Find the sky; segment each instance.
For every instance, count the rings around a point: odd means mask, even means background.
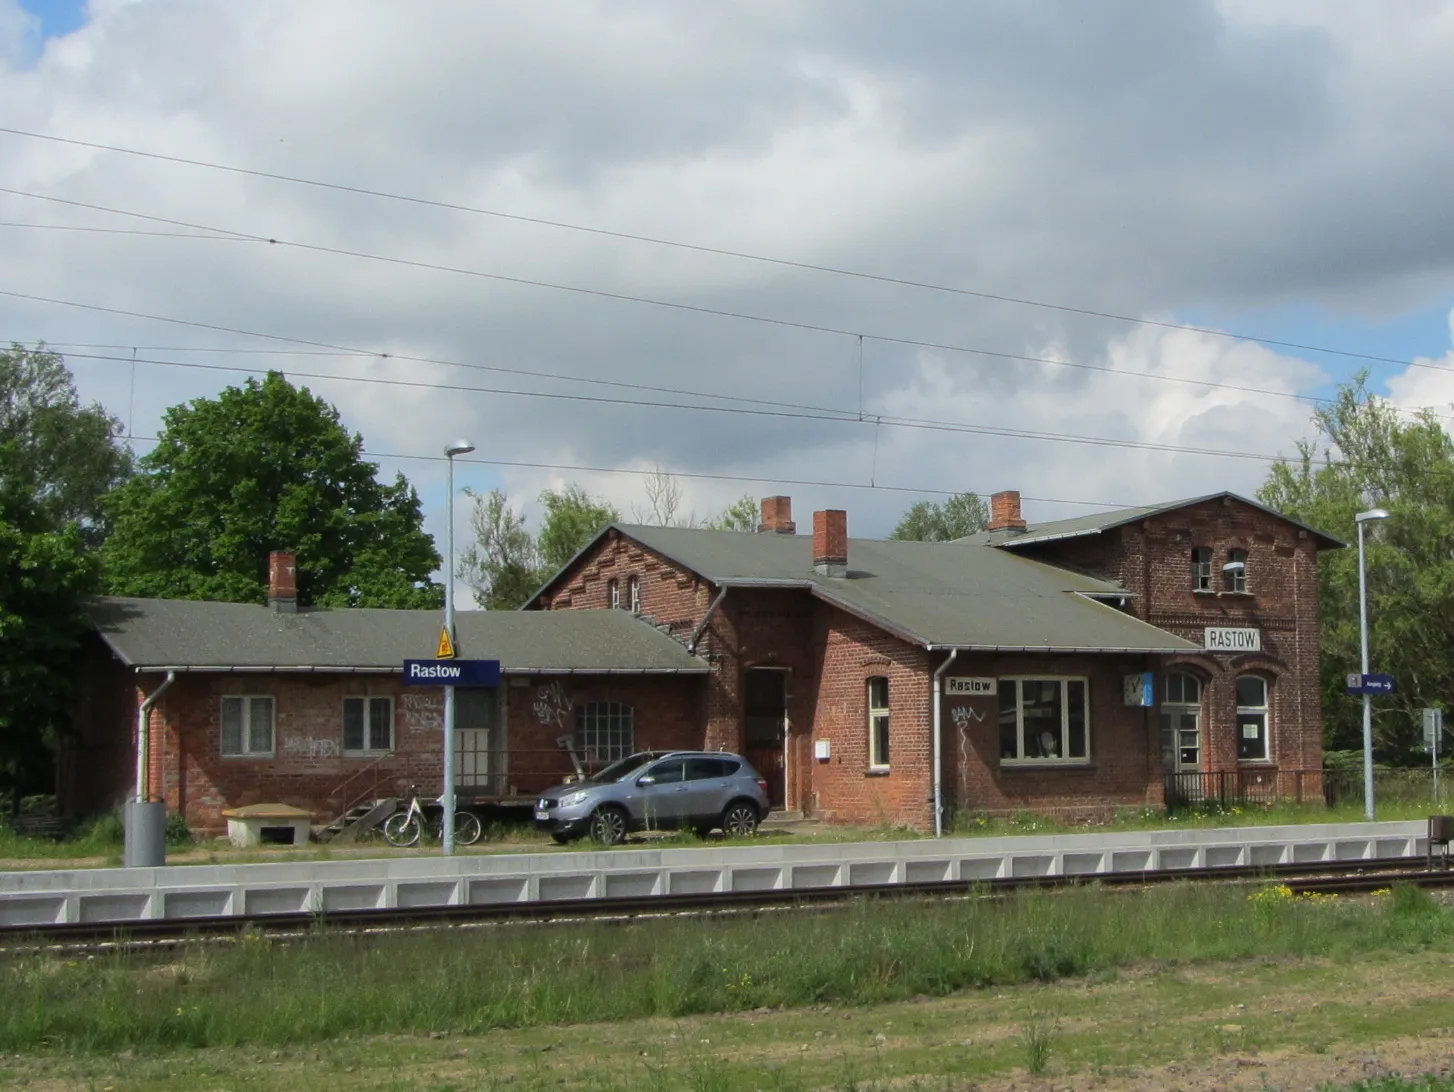
[[[818,507],[846,508],[852,535],[882,538],[914,500],[1018,488],[1031,521],[1219,491],[1256,492],[1274,459],[1314,436],[1312,411],[1360,370],[1394,404],[1454,417],[1454,65],[1454,0],[900,0],[561,0],[548,4],[438,0],[424,7],[371,0],[0,0],[0,197],[0,341],[48,342],[64,353],[85,399],[106,405],[145,452],[167,408],[275,367],[334,403],[384,471],[415,482],[436,535],[445,524],[444,444],[462,436],[478,451],[457,464],[457,486],[505,490],[535,525],[540,490],[576,481],[630,515],[645,508],[644,473],[677,474],[685,513],[707,518],[741,495],[790,494],[801,527]],[[455,522],[464,541],[469,504],[461,497]]]

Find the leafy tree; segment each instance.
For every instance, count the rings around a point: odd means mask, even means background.
[[[512,509],[504,492],[498,489],[482,494],[466,489],[473,502],[470,519],[475,542],[461,553],[457,574],[470,585],[477,604],[484,609],[497,610],[515,609],[524,603],[543,581],[544,576],[535,539],[525,525],[525,517]]]
[[[1351,542],[1356,538],[1354,514],[1377,506],[1389,510],[1391,519],[1365,527],[1371,668],[1396,677],[1396,695],[1375,700],[1375,745],[1384,760],[1411,760],[1421,740],[1418,707],[1447,704],[1454,695],[1454,444],[1432,413],[1422,412],[1409,421],[1367,390],[1364,374],[1313,415],[1322,441],[1300,443],[1296,460],[1275,465],[1258,499],[1295,519]],[[1361,749],[1361,702],[1345,693],[1344,676],[1360,665],[1357,549],[1323,551],[1318,561],[1325,744],[1329,749]]]
[[[760,510],[758,499],[746,494],[728,505],[718,516],[708,521],[706,526],[710,529],[753,533],[759,524]]]
[[[538,498],[546,511],[537,543],[542,566],[547,577],[560,569],[593,538],[608,525],[621,519],[619,511],[603,499],[592,498],[582,486],[573,484],[559,490],[546,490]]]
[[[960,493],[943,502],[918,501],[908,509],[890,535],[891,540],[950,541],[983,531],[989,521],[989,512],[983,500],[974,493]]]
[[[10,445],[3,469],[6,487],[12,489],[11,504],[25,502],[34,507],[34,516],[57,528],[75,522],[86,542],[95,545],[105,536],[101,498],[130,474],[131,454],[117,443],[121,424],[98,405],[83,407],[62,356],[39,345],[32,350],[14,343],[9,350],[0,350],[0,445]]]
[[[64,724],[71,694],[72,660],[87,626],[81,602],[95,590],[97,570],[94,553],[87,548],[78,522],[57,525],[53,505],[42,505],[28,486],[35,455],[13,441],[0,444],[0,771],[16,806],[20,793],[45,789],[50,760],[47,748]]]
[[[430,536],[423,531],[419,498],[402,474],[388,485],[377,480],[377,465],[362,459],[362,437],[346,432],[334,407],[276,373],[166,411],[158,445],[139,461],[139,473],[109,495],[106,510],[114,525],[102,555],[106,583],[113,594],[245,602],[265,602],[269,551],[282,548],[297,551],[299,600],[303,605],[426,608],[442,603],[442,587],[429,579],[441,561]]]

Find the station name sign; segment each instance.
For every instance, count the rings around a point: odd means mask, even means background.
[[[945,677],[945,694],[951,696],[997,696],[997,679],[992,677],[988,678],[978,677]]]
[[[1260,630],[1253,628],[1240,628],[1206,627],[1204,631],[1204,649],[1216,652],[1254,652],[1261,651]]]
[[[501,667],[499,660],[422,659],[403,661],[403,683],[410,685],[480,687],[494,687],[500,685]]]

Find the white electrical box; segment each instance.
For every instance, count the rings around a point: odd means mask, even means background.
[[[831,755],[831,741],[824,739],[819,739],[814,741],[814,758],[820,761],[825,761],[829,759]]]

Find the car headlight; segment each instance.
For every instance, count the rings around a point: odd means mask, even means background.
[[[584,791],[576,791],[564,795],[560,800],[560,807],[567,808],[581,804],[587,799],[588,793]]]

